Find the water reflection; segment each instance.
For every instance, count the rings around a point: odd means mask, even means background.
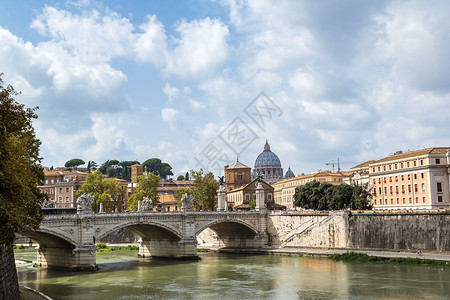
[[[395,266],[387,264],[368,264],[335,262],[331,260],[283,256],[243,255],[201,253],[202,261],[153,260],[149,258],[137,259],[137,252],[123,251],[98,254],[99,272],[71,272],[33,268],[31,263],[18,266],[19,280],[22,284],[38,289],[56,299],[215,299],[337,299],[405,299],[444,298],[450,294],[450,270],[443,270],[420,266]],[[23,252],[16,254],[16,258],[31,255]]]

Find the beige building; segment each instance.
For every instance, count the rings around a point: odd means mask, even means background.
[[[86,179],[87,173],[74,170],[75,171],[65,171],[53,170],[51,171],[45,171],[45,182],[43,186],[38,186],[41,192],[47,194],[50,200],[56,200],[56,208],[67,208],[76,207],[76,199],[77,201],[76,191],[79,189]]]
[[[242,163],[237,160],[236,162],[229,166],[224,166],[225,176],[225,184],[227,192],[241,187],[247,184],[252,181],[251,174],[251,168]]]
[[[372,203],[375,209],[423,209],[446,208],[450,207],[450,199],[449,180],[450,172],[449,168],[450,164],[450,148],[446,147],[437,147],[404,153],[399,151],[394,154],[374,162],[369,165],[369,172],[372,195]]]
[[[349,175],[344,177],[342,182],[351,185],[363,185],[367,183],[370,184],[369,173],[369,165],[374,162],[376,162],[374,160],[370,160],[360,164],[354,167],[350,168],[349,172]]]
[[[274,189],[274,199],[276,203],[284,206],[288,209],[294,209],[294,200],[295,188],[299,186],[303,185],[314,180],[321,182],[327,182],[336,185],[343,184],[343,178],[346,174],[342,172],[338,173],[333,173],[329,171],[322,171],[318,171],[307,175],[300,175],[296,177],[280,181],[271,185]]]

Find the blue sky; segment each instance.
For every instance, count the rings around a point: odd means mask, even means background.
[[[238,160],[252,167],[267,138],[286,171],[289,165],[296,174],[331,168],[324,163],[340,158],[342,170],[370,159],[378,159],[399,150],[415,150],[431,146],[449,146],[450,64],[448,59],[450,35],[449,1],[236,1],[232,0],[200,1],[7,1],[0,0],[0,68],[4,81],[23,93],[16,99],[28,105],[40,107],[35,127],[42,144],[41,152],[44,166],[59,166],[74,157],[101,163],[109,159],[144,161],[152,157],[158,157],[171,164],[176,175],[202,167],[219,174],[224,164]]]

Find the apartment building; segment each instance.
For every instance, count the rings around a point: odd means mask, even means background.
[[[42,193],[46,193],[50,199],[56,201],[56,208],[65,208],[76,207],[76,198],[77,200],[76,192],[81,186],[86,179],[88,173],[77,171],[67,171],[53,170],[51,171],[45,171],[45,182],[43,186],[38,186],[38,187]]]
[[[450,148],[446,147],[435,147],[421,150],[403,153],[399,151],[394,154],[369,164],[369,173],[372,197],[372,202],[374,209],[425,209],[446,208],[450,207],[450,199],[449,180],[450,172],[449,168],[450,164]]]

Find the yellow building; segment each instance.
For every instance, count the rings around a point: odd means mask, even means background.
[[[343,176],[347,175],[342,172],[338,173],[333,173],[329,171],[318,171],[311,174],[305,175],[300,175],[296,177],[284,180],[271,184],[274,189],[274,199],[276,203],[284,206],[288,209],[293,209],[294,207],[293,203],[294,201],[295,188],[299,186],[303,185],[314,180],[321,182],[327,182],[336,185],[342,184]]]
[[[450,163],[450,148],[445,147],[439,148],[436,147],[404,153],[400,151],[396,152],[395,154],[374,162],[369,165],[369,173],[372,195],[372,203],[375,209],[418,209],[446,208],[450,207],[449,186],[449,178],[450,172],[448,168]]]

